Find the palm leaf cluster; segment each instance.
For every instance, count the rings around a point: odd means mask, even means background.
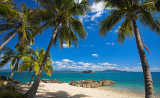
[[[32,55],[23,56],[22,58],[22,62],[20,66],[19,71],[20,72],[28,70],[28,74],[29,73],[32,71],[34,71],[37,75],[40,69],[40,65],[41,65],[44,58],[45,53],[44,49],[42,49],[39,51],[38,47],[37,50],[32,53]],[[53,69],[52,63],[51,56],[48,56],[47,61],[47,63],[45,65],[44,70],[47,74],[47,75],[51,76],[52,75]]]
[[[3,53],[2,52],[3,56],[1,57],[2,61],[0,63],[0,67],[2,67],[6,64],[10,62],[11,62],[10,67],[11,69],[14,68],[14,67],[17,61],[18,63],[19,59],[20,61],[22,57],[26,55],[31,55],[29,54],[33,52],[33,51],[29,46],[25,47],[24,48],[21,44],[17,44],[15,47],[16,51],[13,50],[9,48],[6,48],[2,51]],[[17,67],[16,71],[18,69]]]
[[[78,15],[84,15],[86,11],[87,10],[89,9],[87,5],[88,5],[88,2],[84,0],[81,1],[83,2],[77,3],[73,0],[37,0],[39,3],[44,9],[37,9],[31,13],[30,17],[32,20],[36,20],[36,22],[44,22],[42,28],[49,28],[47,27],[53,28],[59,24],[60,26],[60,27],[57,34],[53,44],[56,45],[57,40],[59,40],[60,48],[62,48],[63,42],[68,43],[66,44],[70,47],[72,43],[76,43],[75,45],[77,46],[77,42],[78,38],[76,35],[78,35],[80,39],[85,39],[85,37],[87,34],[85,30],[84,29],[83,25],[78,18],[74,18]]]
[[[25,46],[29,44],[33,44],[34,42],[34,38],[37,34],[41,32],[38,28],[40,27],[40,25],[33,22],[31,21],[33,20],[29,20],[29,13],[31,13],[32,12],[30,8],[29,7],[27,8],[25,4],[22,4],[22,9],[23,10],[19,11],[13,8],[14,7],[10,4],[0,3],[1,4],[5,6],[0,6],[1,7],[2,7],[2,10],[0,10],[0,14],[1,16],[3,15],[2,19],[0,20],[2,21],[0,25],[0,33],[4,33],[3,41],[7,41],[12,35],[14,37],[17,33],[18,35],[18,39],[20,44],[21,43]],[[12,14],[11,10],[12,12],[13,10],[13,15],[9,15]],[[4,7],[5,8],[7,9],[5,11]],[[12,39],[8,40],[10,41]],[[9,12],[10,14],[8,14]],[[17,13],[14,13],[15,12]]]
[[[133,27],[131,21],[132,19],[136,20],[145,27],[150,28],[150,30],[156,32],[158,34],[160,34],[160,23],[154,18],[150,12],[150,10],[152,10],[153,12],[154,9],[147,9],[150,8],[152,6],[154,8],[155,4],[153,1],[153,3],[149,3],[148,4],[149,0],[144,0],[143,3],[138,0],[108,0],[106,6],[111,8],[114,10],[111,10],[110,14],[106,19],[101,22],[101,26],[99,34],[102,35],[106,35],[106,32],[108,32],[116,25],[121,21],[123,20],[122,24],[121,25],[118,29],[118,36],[117,40],[122,43],[123,43],[126,37],[132,38],[133,34]]]

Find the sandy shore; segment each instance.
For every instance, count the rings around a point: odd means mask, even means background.
[[[40,85],[38,89],[38,91],[36,95],[37,98],[49,98],[47,97],[52,98],[144,98],[144,96],[142,95],[135,94],[121,91],[117,91],[109,89],[105,90],[100,88],[87,88],[72,86],[66,83],[59,84],[57,83],[40,83]],[[24,93],[30,88],[28,87],[30,86],[22,84],[24,85],[17,85],[22,92]]]

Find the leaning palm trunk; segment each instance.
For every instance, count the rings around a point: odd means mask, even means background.
[[[149,66],[145,53],[142,42],[140,36],[138,28],[136,23],[134,19],[132,19],[132,28],[134,32],[136,40],[138,50],[140,58],[143,71],[145,86],[145,98],[155,98],[155,96],[153,84],[152,78]]]
[[[19,59],[18,59],[13,70],[12,71],[12,72],[9,78],[11,80],[13,80],[13,77],[14,73],[18,67],[19,63]]]
[[[35,71],[34,73],[29,84],[30,86],[32,82],[35,75]]]
[[[0,50],[13,38],[19,31],[21,28],[20,26],[19,29],[7,40],[0,46]]]
[[[25,97],[28,98],[34,98],[36,94],[40,81],[44,68],[45,64],[46,64],[47,58],[49,54],[51,47],[56,36],[57,32],[59,28],[59,24],[58,24],[55,29],[53,33],[50,41],[46,52],[41,66],[39,71],[33,84],[29,90],[25,93]]]

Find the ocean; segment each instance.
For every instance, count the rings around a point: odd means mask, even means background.
[[[111,80],[116,81],[114,82],[118,83],[110,86],[105,87],[117,90],[126,91],[130,91],[134,93],[140,94],[144,94],[144,88],[143,73],[139,72],[131,72],[133,73],[127,72],[129,73],[53,73],[51,78],[50,76],[49,76],[45,73],[44,72],[41,79],[59,79],[57,80],[68,82],[74,80],[78,81],[79,80],[93,80],[97,81],[102,79]],[[153,72],[152,75],[153,80],[154,84],[154,87],[157,98],[160,98],[160,72]],[[24,83],[25,83],[29,82],[33,73],[31,72],[29,75],[27,72],[23,72],[21,73],[15,72],[14,77],[13,79],[16,80],[20,81]],[[1,75],[9,77],[11,73],[12,72],[0,72],[0,76]]]

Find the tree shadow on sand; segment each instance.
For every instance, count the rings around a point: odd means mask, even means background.
[[[67,93],[68,92],[63,91],[59,91],[57,92],[48,92],[44,94],[40,94],[35,97],[38,98],[78,98],[89,97],[89,96],[82,94],[77,94],[72,96]],[[47,97],[42,97],[45,96]]]

